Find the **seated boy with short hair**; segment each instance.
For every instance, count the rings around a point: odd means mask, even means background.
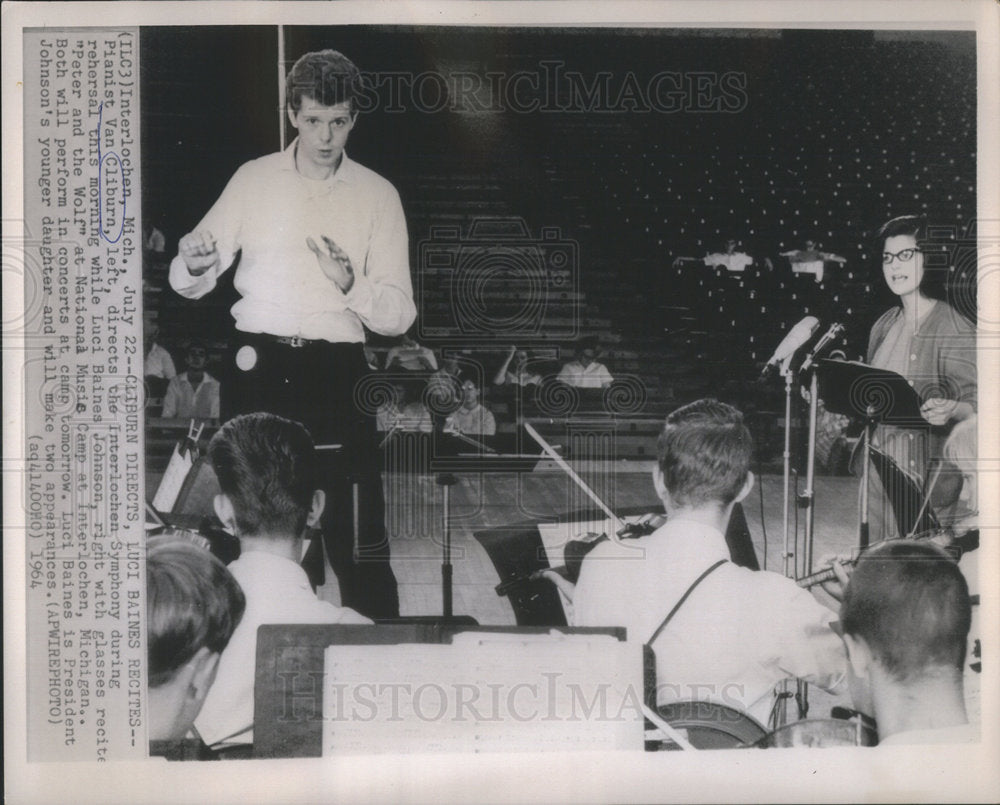
[[[151,741],[179,740],[187,735],[214,681],[219,660],[244,612],[245,600],[242,590],[224,565],[206,550],[172,536],[151,537],[147,543],[147,597],[148,679],[150,716],[149,737]]]
[[[305,530],[318,524],[326,500],[318,480],[315,451],[311,436],[301,424],[272,414],[258,413],[236,417],[225,424],[211,440],[208,452],[222,492],[215,498],[215,510],[223,524],[241,540],[241,556],[228,567],[246,594],[246,613],[221,659],[216,680],[194,725],[206,744],[252,743],[257,628],[263,624],[370,624],[371,620],[348,608],[342,608],[317,598],[300,563]]]

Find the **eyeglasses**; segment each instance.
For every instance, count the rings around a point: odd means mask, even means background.
[[[913,258],[916,253],[922,251],[918,248],[908,248],[894,254],[887,252],[883,252],[883,264],[888,265],[892,263],[895,259],[901,262],[906,262]]]

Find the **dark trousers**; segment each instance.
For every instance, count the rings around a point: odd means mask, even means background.
[[[340,445],[339,449],[318,449],[322,487],[327,499],[321,522],[326,554],[339,582],[342,604],[374,619],[399,616],[398,584],[390,566],[389,542],[385,532],[383,495],[374,408],[365,392],[365,377],[370,373],[360,344],[310,342],[300,347],[279,343],[271,337],[238,332],[231,363],[231,381],[223,386],[224,417],[264,410],[302,423],[309,429],[316,446]],[[314,586],[324,582],[324,565],[319,540],[314,540],[303,565]]]

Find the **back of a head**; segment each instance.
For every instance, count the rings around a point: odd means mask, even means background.
[[[668,416],[658,440],[658,461],[666,489],[675,505],[683,507],[699,507],[713,502],[726,507],[737,498],[747,479],[752,455],[752,438],[739,410],[713,399],[702,399],[677,409]]]
[[[286,78],[286,101],[291,109],[296,112],[301,108],[302,98],[307,97],[324,106],[334,106],[350,101],[352,111],[357,111],[365,89],[360,72],[351,60],[338,51],[327,49],[305,54],[297,60]]]
[[[208,454],[219,481],[220,489],[232,502],[238,536],[298,536],[304,529],[318,484],[315,450],[311,436],[301,424],[272,414],[255,413],[232,418],[216,433],[209,445]]]
[[[205,549],[173,537],[152,537],[147,543],[147,621],[149,670],[148,675],[150,688],[155,688],[165,684],[203,647],[214,653],[222,653],[245,610],[244,594],[235,579],[221,562]]]
[[[865,641],[878,663],[899,682],[907,682],[928,672],[942,669],[960,674],[964,662],[971,619],[971,606],[967,584],[956,563],[941,549],[931,543],[906,540],[893,540],[875,547],[862,556],[847,585],[840,611],[840,619],[844,633]]]

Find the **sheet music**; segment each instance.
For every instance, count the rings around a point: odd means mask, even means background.
[[[420,752],[440,753],[457,752],[611,751],[641,748],[643,739],[641,650],[634,645],[603,636],[475,635],[450,645],[332,646],[326,649],[323,716],[323,754],[376,754]]]
[[[175,448],[152,503],[153,507],[160,512],[168,512],[172,510],[184,482],[193,465],[193,461],[190,450],[181,453],[179,443]]]

